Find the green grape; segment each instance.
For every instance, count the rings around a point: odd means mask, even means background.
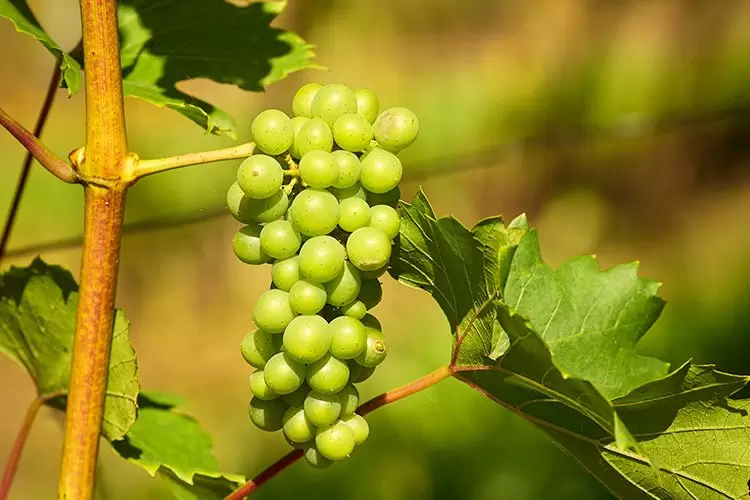
[[[294,256],[301,246],[301,239],[299,233],[295,230],[290,222],[283,220],[278,220],[266,224],[261,231],[260,236],[261,247],[265,253],[276,259],[285,259]]]
[[[268,400],[262,400],[254,397],[250,400],[249,407],[249,415],[252,422],[259,428],[266,431],[272,432],[280,430],[283,425],[283,416],[287,409],[287,405],[280,399]]]
[[[330,426],[318,429],[315,439],[317,450],[325,457],[333,461],[341,460],[350,455],[354,448],[356,441],[354,434],[350,427],[343,422],[339,421]]]
[[[359,320],[363,318],[367,311],[366,307],[363,302],[357,300],[345,305],[340,308],[342,314],[348,317],[351,317]]]
[[[346,257],[346,251],[341,243],[330,236],[317,236],[310,239],[303,244],[299,255],[300,259],[299,263],[301,275],[312,281],[320,283],[324,283],[333,279],[340,274],[343,270]]]
[[[364,325],[357,319],[346,316],[341,316],[333,319],[328,326],[332,334],[332,338],[330,348],[330,353],[338,359],[353,359],[363,352],[367,345],[367,334]]]
[[[308,236],[321,236],[329,233],[337,226],[339,215],[339,205],[334,195],[327,191],[315,189],[305,189],[296,196],[293,201],[290,208],[290,215],[295,228],[300,232]]]
[[[295,283],[301,279],[299,268],[299,256],[294,256],[287,259],[277,261],[272,265],[271,272],[273,284],[279,289],[288,292]]]
[[[298,443],[291,441],[285,434],[284,437],[286,441],[292,448],[302,450],[307,450],[309,447],[314,446],[314,439],[300,443]]]
[[[360,182],[365,189],[371,192],[380,194],[388,192],[397,186],[401,179],[403,170],[400,160],[394,154],[380,148],[375,148],[364,156],[361,160],[361,165]]]
[[[372,126],[365,118],[353,113],[348,113],[337,118],[333,125],[332,130],[335,143],[340,147],[345,150],[353,152],[359,152],[365,150],[373,139],[373,131]]]
[[[245,195],[244,191],[240,188],[239,184],[235,181],[228,190],[226,198],[226,205],[227,209],[236,220],[245,224],[250,224],[254,222],[254,218],[248,209],[248,201],[251,199]]]
[[[268,198],[273,195],[281,188],[283,181],[283,171],[281,166],[278,161],[270,156],[260,154],[251,156],[244,160],[240,165],[237,172],[237,181],[240,187],[248,197],[255,199],[263,199]]]
[[[298,117],[304,117],[311,118],[311,105],[317,93],[322,87],[322,85],[315,83],[307,83],[298,90],[293,98],[292,107],[293,114]]]
[[[331,152],[333,148],[333,134],[328,124],[319,118],[312,118],[303,124],[295,137],[295,142],[294,147],[299,159],[307,153],[314,150],[321,150]]]
[[[360,445],[365,442],[369,434],[369,426],[364,418],[357,414],[353,414],[346,417],[342,418],[342,422],[346,424],[352,431],[355,438],[356,445]]]
[[[333,424],[340,416],[343,407],[337,394],[330,394],[318,393],[313,391],[309,393],[304,402],[304,410],[308,420],[318,427],[324,427]]]
[[[233,250],[236,256],[243,262],[249,264],[257,265],[269,262],[271,258],[262,248],[260,241],[260,237],[261,227],[255,224],[245,226],[238,231],[233,238]]]
[[[283,335],[283,345],[285,353],[301,363],[312,363],[324,357],[330,348],[332,335],[327,321],[320,316],[314,315],[308,315],[304,316],[297,316],[290,322]]]
[[[361,270],[360,274],[363,279],[376,279],[380,277],[386,273],[388,266],[386,263],[386,265],[378,269],[370,271],[363,271]]]
[[[288,150],[292,144],[293,138],[293,127],[290,118],[282,111],[275,109],[267,109],[258,114],[251,124],[251,136],[257,148],[261,151],[269,155],[278,155]]]
[[[341,418],[354,414],[358,407],[360,398],[358,389],[351,383],[350,383],[340,391],[337,395],[341,404],[341,410],[340,414]]]
[[[338,167],[338,179],[331,185],[335,188],[341,189],[350,187],[356,184],[359,179],[361,167],[359,159],[357,156],[349,151],[337,150],[331,154]]]
[[[327,299],[327,294],[325,288],[321,285],[317,283],[304,280],[300,280],[295,283],[289,291],[289,298],[291,307],[297,314],[310,315],[316,314],[325,306]]]
[[[312,440],[315,436],[316,432],[316,428],[306,417],[304,408],[301,406],[294,406],[287,409],[283,417],[283,431],[285,436],[292,442],[301,443]]]
[[[387,205],[377,205],[371,208],[370,216],[370,225],[382,230],[390,239],[394,239],[398,235],[400,227],[400,217],[395,209]]]
[[[260,295],[255,304],[252,313],[253,319],[259,328],[270,333],[281,333],[291,321],[295,315],[290,306],[289,301],[288,292],[277,289],[272,289],[266,291]]]
[[[352,232],[359,228],[364,227],[370,224],[370,208],[366,201],[356,197],[351,197],[340,201],[339,208],[339,218],[338,225],[347,232]]]
[[[370,123],[375,122],[379,111],[379,101],[376,94],[372,91],[365,88],[355,90],[355,96],[357,103],[357,109],[356,113],[360,116],[364,118]]]
[[[255,397],[262,400],[270,400],[278,398],[280,396],[268,386],[265,381],[263,370],[259,370],[251,373],[249,380],[250,389],[254,396]]]
[[[400,107],[387,109],[379,115],[373,126],[374,136],[380,147],[389,151],[396,153],[404,149],[413,143],[417,137],[419,129],[419,123],[415,113],[406,108]]]
[[[331,193],[335,196],[339,203],[346,199],[355,197],[362,200],[366,200],[366,192],[358,182],[353,185],[347,188],[329,188]]]
[[[364,367],[355,361],[350,359],[349,363],[350,373],[350,381],[352,384],[357,383],[361,383],[365,381],[371,377],[375,370],[375,367]]]
[[[307,383],[303,383],[298,389],[291,393],[280,396],[288,405],[293,406],[298,406],[303,405],[306,398],[309,393],[311,393],[311,390]]]
[[[307,368],[307,382],[314,391],[322,393],[334,394],[337,393],[346,386],[349,376],[349,369],[347,363],[327,354],[327,355],[311,364]]]
[[[281,348],[281,340],[280,336],[266,332],[260,329],[255,329],[245,335],[240,345],[241,354],[247,363],[256,368],[262,369],[271,357],[279,352]]]
[[[331,128],[338,117],[348,113],[356,113],[357,109],[357,102],[355,94],[346,86],[339,84],[331,84],[323,87],[318,91],[311,105],[311,113],[313,117],[323,119]]]
[[[256,221],[265,223],[277,220],[283,216],[289,205],[289,199],[287,195],[283,190],[279,190],[274,194],[267,198],[257,200],[246,197],[245,208],[246,213]]]
[[[331,153],[325,151],[315,150],[306,153],[299,162],[299,172],[303,182],[313,188],[322,189],[329,187],[338,180],[339,173],[338,166]]]
[[[329,459],[323,456],[314,446],[311,446],[305,449],[304,457],[307,463],[318,469],[324,469],[330,466],[334,462]]]
[[[361,320],[362,324],[366,327],[373,328],[377,330],[382,331],[382,327],[380,322],[374,315],[370,314],[366,314]]]
[[[336,306],[341,306],[350,302],[357,298],[360,291],[360,287],[361,279],[359,275],[359,270],[348,261],[344,263],[342,271],[333,279],[325,283],[325,289],[327,293],[327,303]]]
[[[382,299],[383,292],[381,283],[376,279],[362,280],[359,294],[357,299],[363,302],[368,310],[372,309],[379,304]]]
[[[300,363],[295,360],[285,352],[280,352],[269,359],[264,368],[264,378],[266,383],[270,389],[281,395],[289,394],[295,391],[301,386],[305,379],[306,371],[304,364]]]
[[[358,356],[354,359],[361,365],[367,367],[376,367],[384,360],[387,355],[387,346],[385,338],[381,331],[370,327],[366,327],[367,337],[367,348]]]
[[[385,193],[374,193],[368,192],[366,197],[368,202],[371,206],[383,205],[387,205],[392,207],[396,207],[401,196],[400,188],[398,186]]]
[[[347,241],[346,248],[347,254],[351,262],[359,269],[366,271],[379,269],[387,264],[391,254],[391,240],[382,230],[372,227],[363,227],[353,232],[349,237]]]
[[[298,136],[302,128],[309,120],[309,118],[300,116],[296,116],[291,119],[293,131],[293,141],[291,147],[289,148],[289,152],[292,157],[298,160],[301,156],[298,148],[299,142]]]

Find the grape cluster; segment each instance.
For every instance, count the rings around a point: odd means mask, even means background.
[[[380,322],[368,312],[383,298],[379,279],[386,271],[394,238],[399,234],[400,219],[396,209],[403,166],[396,155],[416,139],[419,123],[414,113],[406,108],[391,108],[380,113],[377,95],[367,89],[352,90],[340,84],[322,86],[311,82],[298,89],[292,104],[294,118],[277,109],[264,110],[252,121],[251,134],[257,150],[238,167],[236,182],[228,189],[227,206],[234,217],[245,225],[235,235],[232,246],[238,259],[252,265],[271,263],[272,287],[259,297],[251,313],[257,328],[246,335],[241,344],[242,357],[257,370],[250,375],[251,400],[248,411],[255,426],[267,431],[281,430],[292,447],[303,449],[308,463],[321,468],[346,457],[369,436],[368,422],[355,412],[360,400],[355,384],[366,380],[386,357],[387,349]]]

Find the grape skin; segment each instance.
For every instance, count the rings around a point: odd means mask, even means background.
[[[291,147],[293,140],[293,127],[290,118],[283,112],[277,109],[267,109],[258,114],[251,124],[251,136],[257,148],[263,152],[270,155],[278,155],[286,151]]]
[[[373,139],[373,130],[371,125],[365,118],[353,113],[349,113],[341,116],[335,121],[332,130],[335,143],[343,149],[352,152],[359,152],[365,150]]]
[[[285,352],[298,362],[307,364],[312,363],[324,357],[327,353],[331,344],[332,333],[326,320],[320,316],[314,315],[296,316],[290,323],[283,334],[283,344]]]
[[[301,245],[301,238],[290,222],[283,220],[278,220],[269,223],[262,228],[260,235],[261,248],[270,256],[276,259],[285,259],[294,256],[297,252]]]
[[[379,115],[373,126],[375,139],[382,148],[392,152],[397,153],[410,145],[416,140],[419,129],[419,123],[417,118],[413,111],[403,107],[389,108]]]
[[[352,232],[371,223],[371,217],[370,208],[366,201],[356,197],[350,197],[339,202],[339,217],[338,226],[348,232]]]
[[[257,200],[252,198],[246,197],[243,209],[247,215],[256,221],[264,223],[271,222],[282,217],[286,211],[289,205],[289,199],[287,195],[284,191],[280,190],[274,194],[267,198]]]
[[[311,113],[313,117],[321,119],[327,123],[329,127],[332,127],[335,121],[341,116],[348,113],[356,113],[357,109],[357,102],[355,94],[346,86],[339,84],[330,84],[320,88],[312,101],[311,108]]]
[[[325,457],[333,461],[341,460],[349,456],[355,447],[356,441],[354,434],[350,427],[343,422],[339,421],[331,426],[318,429],[315,439],[317,450]]]
[[[261,227],[255,224],[245,226],[238,231],[233,238],[233,250],[235,254],[242,262],[254,265],[258,265],[269,262],[271,258],[262,248],[260,237]]]
[[[391,242],[387,235],[379,229],[371,227],[363,227],[353,232],[348,239],[346,246],[347,254],[350,260],[358,269],[366,271],[379,269],[387,264],[391,254]]]
[[[345,262],[341,273],[331,280],[325,283],[325,289],[327,293],[327,302],[334,306],[342,306],[356,299],[360,291],[361,284],[361,280],[358,269],[353,265],[349,261]]]
[[[371,377],[375,370],[375,367],[365,367],[361,365],[354,360],[349,360],[350,376],[350,383],[361,383],[365,381]]]
[[[228,190],[226,198],[226,206],[231,215],[238,221],[247,224],[253,223],[255,219],[251,215],[248,210],[247,203],[250,198],[245,195],[244,191],[240,188],[239,184],[235,181]]]
[[[305,278],[318,283],[324,283],[333,279],[340,274],[343,270],[346,257],[346,251],[343,246],[337,240],[330,236],[317,236],[310,239],[303,244],[299,254],[300,260],[300,272]]]
[[[292,110],[294,115],[298,117],[302,117],[311,118],[311,106],[314,99],[319,90],[322,88],[322,85],[315,83],[309,83],[302,86],[294,95],[292,103]]]
[[[366,327],[367,337],[367,347],[360,355],[355,358],[356,362],[365,367],[374,368],[383,362],[387,355],[387,347],[386,340],[381,331],[375,329],[370,327]]]
[[[290,305],[297,314],[308,315],[313,315],[318,313],[325,305],[327,301],[327,294],[325,288],[320,284],[306,280],[300,280],[295,283],[289,291],[289,295]]]
[[[335,182],[333,182],[332,186],[339,189],[351,187],[356,184],[360,176],[361,167],[359,159],[356,155],[349,151],[342,150],[332,151],[331,155],[338,167],[339,175]]]
[[[304,410],[307,417],[315,426],[322,427],[328,426],[334,423],[340,417],[342,410],[342,406],[339,395],[335,394],[325,394],[312,391],[308,394],[304,401]]]
[[[303,182],[313,188],[322,189],[329,187],[338,180],[339,174],[338,164],[334,160],[332,154],[325,151],[314,150],[307,153],[303,156],[299,163],[299,172]]]
[[[312,440],[315,436],[316,432],[316,427],[307,419],[303,406],[294,406],[287,409],[283,417],[283,431],[285,435],[291,442],[302,443]]]
[[[301,386],[305,379],[306,371],[304,364],[298,362],[286,353],[280,352],[269,359],[264,368],[264,379],[269,388],[281,395],[293,393]]]
[[[290,406],[298,406],[303,405],[305,400],[307,396],[311,391],[310,387],[304,382],[298,389],[291,393],[287,394],[281,396],[281,399],[286,402]]]
[[[376,120],[379,110],[379,101],[376,94],[369,89],[363,88],[355,90],[355,96],[357,103],[357,109],[356,113],[366,119],[371,125]]]
[[[259,428],[266,431],[272,432],[280,430],[283,425],[283,416],[288,406],[281,399],[267,400],[262,400],[254,397],[250,400],[249,407],[249,415],[253,423]]]
[[[280,351],[281,344],[279,336],[259,329],[254,329],[245,335],[241,343],[241,353],[246,362],[255,368],[262,369],[271,357]]]
[[[318,118],[311,118],[302,125],[295,138],[295,142],[294,147],[300,158],[309,152],[315,150],[322,150],[327,152],[331,152],[334,144],[333,135],[329,126],[322,120]]]
[[[301,276],[299,270],[299,256],[294,256],[290,258],[276,261],[272,266],[271,272],[272,278],[272,282],[277,288],[288,292],[295,283],[301,279]]]
[[[249,380],[250,390],[256,398],[264,400],[270,400],[278,398],[279,394],[274,391],[266,384],[263,371],[259,370],[251,374]]]
[[[316,189],[305,189],[293,199],[290,209],[290,214],[294,227],[301,233],[311,237],[327,235],[338,225],[339,213],[339,205],[334,195],[327,191]]]
[[[342,422],[346,424],[352,431],[355,438],[355,445],[360,445],[365,442],[369,435],[369,426],[364,418],[357,414],[353,414],[346,417],[342,418]]]
[[[273,195],[281,188],[283,181],[283,171],[279,162],[270,156],[260,154],[251,156],[244,160],[240,165],[237,172],[237,181],[240,187],[248,197],[255,199],[264,199]]]
[[[297,159],[301,158],[298,147],[299,143],[298,137],[300,132],[302,128],[309,120],[309,118],[301,116],[296,116],[291,120],[293,132],[293,139],[292,144],[289,149],[289,153],[293,158]]]
[[[288,292],[276,289],[266,290],[257,300],[252,311],[253,319],[258,327],[270,333],[281,333],[291,321],[295,315],[290,306],[289,301]]]
[[[304,456],[308,464],[309,464],[316,468],[320,469],[324,469],[330,466],[333,462],[329,459],[323,456],[314,446],[309,446],[305,451]]]
[[[400,228],[400,217],[395,209],[387,205],[378,205],[371,207],[369,225],[382,230],[390,239],[394,239],[398,235]]]
[[[366,315],[367,309],[363,302],[356,300],[339,308],[345,316],[354,318],[360,320]]]
[[[331,354],[337,358],[346,360],[355,358],[363,352],[367,346],[367,333],[364,325],[357,319],[346,316],[340,316],[332,320],[329,325],[329,329],[332,335],[330,350]]]
[[[382,299],[383,292],[381,283],[375,279],[367,279],[362,281],[359,294],[357,298],[358,300],[362,301],[368,310],[372,309],[379,304]]]
[[[354,414],[358,407],[360,398],[358,389],[351,382],[338,393],[338,397],[341,404],[341,408],[340,417],[342,418]]]
[[[365,191],[358,182],[353,185],[347,188],[330,188],[330,192],[335,196],[339,203],[346,199],[355,197],[364,201],[366,201],[367,196]]]
[[[307,366],[307,382],[314,391],[322,393],[334,394],[337,393],[346,386],[349,376],[349,369],[346,363],[328,354],[322,358]]]
[[[397,186],[385,193],[374,193],[370,192],[366,193],[366,198],[368,203],[372,206],[383,205],[387,205],[393,207],[397,206],[399,200],[401,196],[400,188]]]
[[[385,193],[397,187],[401,179],[403,171],[400,160],[394,154],[380,148],[375,148],[364,156],[361,160],[361,171],[360,182],[365,189],[373,193],[380,194]]]

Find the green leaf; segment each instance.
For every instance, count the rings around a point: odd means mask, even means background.
[[[0,16],[7,18],[12,22],[18,32],[27,34],[36,39],[53,55],[58,62],[62,73],[62,80],[71,95],[75,94],[81,87],[83,78],[80,64],[70,55],[61,48],[41,27],[25,0],[0,0]]]
[[[77,284],[69,272],[57,266],[50,266],[37,258],[28,268],[14,268],[0,275],[0,351],[18,362],[29,374],[35,383],[39,397],[46,399],[46,404],[64,410],[69,381],[77,301]],[[117,439],[123,436],[136,419],[136,398],[139,388],[138,373],[135,352],[128,340],[129,325],[122,312],[117,310],[113,330],[113,339],[103,422],[103,434],[110,439]]]
[[[286,5],[284,1],[258,2],[243,6],[220,0],[168,0],[157,2],[150,0],[124,0],[119,3],[119,19],[121,38],[121,59],[124,75],[123,85],[125,94],[177,111],[204,128],[211,133],[235,137],[235,122],[227,113],[178,89],[177,83],[191,79],[206,78],[217,82],[235,85],[245,90],[260,91],[265,86],[282,79],[292,72],[312,66],[313,48],[295,34],[271,27],[270,24]]]
[[[222,473],[212,452],[212,441],[193,418],[174,410],[181,400],[173,396],[159,393],[141,393],[138,398],[139,406],[138,417],[124,438],[111,443],[115,451],[122,457],[146,470],[150,475],[162,478],[176,497],[182,499],[198,498],[203,499],[215,497],[220,499],[245,481],[240,475]]]

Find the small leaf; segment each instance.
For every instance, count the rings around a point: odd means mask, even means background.
[[[0,276],[0,351],[17,361],[32,377],[40,397],[50,399],[45,403],[60,410],[65,410],[65,396],[68,391],[78,293],[75,281],[70,273],[57,266],[49,266],[37,258],[28,268],[12,268]],[[138,374],[135,352],[128,340],[129,325],[122,312],[117,310],[114,323],[112,347],[103,421],[103,434],[110,439],[117,439],[123,436],[136,419],[136,398],[139,388]]]

